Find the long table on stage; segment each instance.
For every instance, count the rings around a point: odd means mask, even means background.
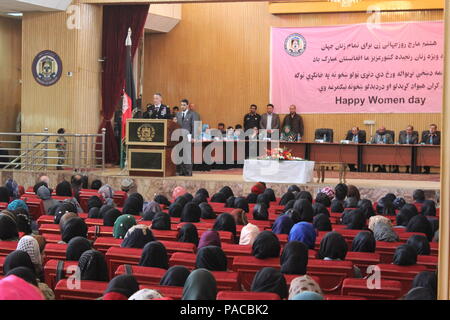
[[[440,145],[429,145],[417,144],[413,145],[399,144],[352,144],[304,142],[246,141],[241,140],[233,141],[227,141],[205,141],[193,143],[194,163],[198,164],[202,163],[202,156],[205,150],[212,150],[212,161],[216,163],[243,163],[245,159],[249,159],[250,149],[254,148],[252,155],[266,155],[266,150],[276,147],[285,148],[291,151],[294,156],[317,162],[337,162],[358,165],[358,171],[363,171],[367,165],[383,165],[410,166],[412,173],[417,173],[420,167],[428,166],[431,167],[440,167]],[[223,147],[214,149],[211,144]]]

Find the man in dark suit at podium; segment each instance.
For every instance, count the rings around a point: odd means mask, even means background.
[[[181,110],[176,114],[176,121],[182,129],[188,130],[186,131],[192,136],[194,128],[194,122],[196,118],[193,112],[189,108],[189,101],[186,99],[182,99],[180,106]],[[187,176],[192,176],[192,170],[193,166],[192,159],[189,155],[189,159],[188,163],[183,163],[177,166],[177,171],[178,175]]]
[[[171,119],[172,117],[170,110],[166,105],[162,104],[162,97],[160,93],[155,93],[153,96],[153,104],[147,106],[147,110],[143,113],[143,118],[150,119]]]

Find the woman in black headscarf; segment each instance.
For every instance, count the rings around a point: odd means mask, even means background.
[[[330,213],[327,208],[323,204],[319,203],[315,203],[312,205],[313,211],[313,215],[315,216],[319,214],[324,214],[328,216],[330,216]]]
[[[243,197],[237,197],[236,199],[235,197],[234,208],[236,208],[241,209],[245,211],[245,212],[249,212],[249,205],[247,199]]]
[[[282,206],[286,205],[289,200],[293,200],[295,199],[295,195],[293,193],[288,191],[284,194],[283,195],[280,200],[279,205],[284,205]]]
[[[376,241],[372,232],[368,231],[360,231],[353,240],[352,243],[352,252],[366,252],[371,253],[375,252],[376,246]]]
[[[152,232],[148,226],[144,225],[135,225],[128,230],[121,244],[121,247],[128,248],[137,248],[142,249],[148,243],[156,240]]]
[[[270,206],[270,201],[267,195],[263,193],[257,196],[257,200],[256,202],[257,204],[264,203],[267,207],[268,209]]]
[[[206,246],[198,250],[196,258],[196,269],[204,268],[210,271],[227,271],[227,259],[225,254],[221,248],[216,246]]]
[[[344,202],[344,208],[355,208],[357,207],[358,199],[354,197],[348,197]]]
[[[289,186],[287,191],[292,193],[296,192],[300,192],[300,188],[296,185],[291,185]]]
[[[66,181],[63,181],[57,185],[55,190],[57,196],[64,196],[71,197],[73,196],[72,191],[72,189],[70,183]]]
[[[253,208],[253,219],[256,220],[268,220],[269,216],[268,208],[266,204],[261,202],[259,203],[257,203]]]
[[[88,213],[88,218],[95,219],[99,219],[101,218],[99,212],[99,208],[95,207],[94,207],[90,209]]]
[[[207,198],[209,198],[209,193],[205,188],[201,188],[197,190],[195,194],[197,197],[197,195],[201,195]]]
[[[76,208],[72,203],[68,202],[62,202],[56,207],[55,212],[54,223],[59,225],[61,217],[65,214],[69,212],[77,213],[77,209]]]
[[[157,241],[148,242],[144,247],[141,258],[139,262],[139,266],[154,267],[159,268],[168,269],[168,258],[166,249],[162,243]]]
[[[200,194],[195,196],[194,197],[192,200],[193,203],[200,205],[202,203],[207,203],[207,199],[204,195]]]
[[[199,205],[201,212],[201,219],[216,219],[217,215],[214,212],[209,203],[204,202]]]
[[[251,287],[251,291],[256,292],[269,292],[278,294],[281,299],[286,299],[288,296],[288,287],[285,279],[283,275],[280,271],[270,267],[265,267],[258,271],[253,280]]]
[[[109,283],[107,288],[104,293],[118,293],[128,298],[134,294],[135,292],[139,291],[139,284],[134,276],[130,275],[123,274],[114,277]]]
[[[102,281],[108,281],[108,273],[107,266],[104,255],[100,252],[95,250],[88,250],[83,253],[80,258],[78,262],[78,267],[80,271],[81,280]]]
[[[263,193],[265,194],[270,202],[274,202],[276,201],[276,197],[273,189],[269,188],[266,188]]]
[[[422,301],[427,300],[436,300],[436,295],[429,288],[419,287],[414,287],[416,288],[412,288],[404,297],[403,300],[418,300]]]
[[[220,192],[214,194],[211,199],[210,202],[219,203],[226,203],[226,199],[228,198],[224,193]]]
[[[182,205],[176,203],[172,203],[169,207],[168,212],[171,217],[179,218],[181,215],[183,210],[183,206],[180,206]]]
[[[399,228],[401,227],[406,228],[406,227],[411,219],[417,214],[405,205],[406,206],[402,207],[396,217],[396,226],[393,228]]]
[[[302,275],[306,274],[308,261],[308,247],[303,243],[299,241],[289,241],[285,246],[281,255],[280,260],[281,268],[281,272],[285,274],[293,274]]]
[[[316,203],[320,203],[327,207],[330,207],[331,205],[331,201],[327,194],[323,193],[324,192],[319,192],[316,196],[315,201]]]
[[[406,244],[403,244],[396,248],[393,259],[393,264],[401,266],[406,266],[415,265],[417,262],[417,252],[415,248],[410,245]]]
[[[159,194],[154,197],[154,201],[160,204],[161,205],[167,206],[167,207],[171,205],[171,203],[166,196]]]
[[[256,203],[257,201],[257,194],[255,193],[250,193],[248,194],[246,200],[247,198],[248,203]]]
[[[395,215],[395,210],[393,204],[393,200],[391,200],[391,198],[382,197],[377,203],[376,209],[379,214],[390,216]]]
[[[374,212],[373,206],[371,201],[367,199],[363,199],[359,201],[357,207],[363,211],[366,217],[366,219],[368,219],[373,216],[375,215],[375,210]]]
[[[177,241],[182,242],[192,243],[198,246],[199,240],[198,232],[196,227],[194,224],[190,223],[185,223],[179,230],[177,236]]]
[[[304,199],[300,199],[295,201],[293,209],[297,210],[300,215],[300,221],[303,221],[312,223],[314,215],[312,206],[310,202]]]
[[[189,193],[186,193],[181,196],[182,197],[185,199],[186,199],[187,202],[191,202],[193,199],[193,195]]]
[[[10,198],[8,189],[6,187],[2,186],[0,188],[0,202],[4,203],[8,203],[10,202]]]
[[[180,205],[182,207],[183,207],[189,202],[185,197],[181,196],[177,197],[175,201],[173,203]]]
[[[227,231],[231,232],[235,237],[236,235],[236,222],[234,218],[231,214],[227,213],[222,213],[217,217],[213,227],[214,232],[215,231]]]
[[[235,198],[234,196],[229,196],[231,197],[228,197],[225,203],[225,207],[228,208],[234,208]]]
[[[171,222],[170,217],[167,213],[161,212],[157,212],[159,213],[156,213],[152,221],[152,223],[151,228],[157,230],[171,230]]]
[[[94,195],[95,196],[93,196],[89,198],[87,203],[88,207],[88,212],[91,208],[95,208],[93,207],[100,209],[103,204],[100,198],[99,197]]]
[[[293,208],[286,210],[285,213],[285,214],[289,216],[295,224],[301,222],[301,217],[300,212]]]
[[[285,212],[290,209],[292,209],[296,200],[289,200],[284,207],[283,210]]]
[[[412,288],[420,287],[429,289],[430,291],[434,293],[435,297],[437,294],[437,276],[436,272],[427,271],[423,271],[418,274],[415,277],[412,283]]]
[[[436,206],[434,201],[430,200],[425,200],[422,204],[421,210],[421,214],[425,216],[436,216]]]
[[[229,186],[225,186],[221,188],[219,192],[223,194],[224,194],[226,199],[232,196],[234,196],[234,194],[232,190]]]
[[[283,214],[278,217],[274,222],[273,226],[272,227],[272,232],[275,234],[289,234],[289,233],[291,229],[294,225],[294,223],[291,218],[287,214]]]
[[[137,215],[141,215],[143,209],[144,201],[143,196],[138,193],[133,193],[126,199],[123,207],[122,212],[124,214]]]
[[[28,268],[33,271],[34,274],[35,270],[35,267],[28,253],[24,251],[19,250],[15,250],[8,254],[5,259],[3,266],[3,274],[5,274],[17,267],[24,267]]]
[[[319,231],[330,231],[332,230],[332,226],[329,218],[328,215],[326,215],[322,213],[319,214],[315,216],[314,217],[313,222],[314,228],[318,230]]]
[[[107,211],[106,211],[103,217],[103,225],[106,226],[114,226],[114,224],[118,217],[123,214],[117,209],[115,208],[111,208]]]
[[[205,269],[198,269],[193,271],[192,271],[186,280],[183,290],[182,300],[216,300],[217,292],[217,284],[215,279],[211,272]]]
[[[312,205],[313,199],[313,198],[310,192],[306,191],[300,191],[296,196],[296,200],[304,199],[309,201]]]
[[[160,285],[163,286],[169,286],[182,287],[184,286],[186,281],[190,274],[190,270],[183,266],[171,266],[166,272],[160,281]]]
[[[410,245],[416,249],[418,255],[430,255],[431,251],[429,242],[427,238],[425,236],[421,235],[412,235],[412,236],[408,238],[406,244]]]
[[[321,241],[319,250],[317,255],[318,259],[331,260],[344,260],[346,256],[348,249],[347,243],[342,235],[334,231],[326,234]]]
[[[74,261],[78,261],[84,252],[92,249],[92,243],[86,238],[79,236],[72,238],[68,243],[68,245],[66,249],[66,260]]]
[[[429,241],[432,241],[433,237],[433,231],[432,227],[430,223],[426,217],[420,214],[415,216],[408,222],[406,229],[407,232],[417,232],[424,233],[427,237]]]
[[[259,259],[276,258],[280,256],[280,250],[281,248],[279,240],[275,234],[270,231],[265,230],[259,233],[254,242],[252,248],[252,255]]]
[[[70,240],[76,237],[82,237],[87,238],[88,227],[87,226],[83,219],[79,217],[74,217],[69,220],[63,225],[61,238],[63,242],[68,243],[70,242]]]
[[[341,201],[337,200],[338,199],[334,199],[331,201],[331,205],[330,208],[331,212],[336,213],[342,213],[344,211],[344,207]]]
[[[10,275],[14,275],[37,287],[38,287],[38,281],[36,277],[35,272],[27,267],[17,267],[15,268],[10,270],[9,272],[5,273],[5,277],[7,277]]]
[[[352,210],[349,214],[347,226],[347,229],[356,230],[360,230],[365,229],[366,225],[366,219],[364,213],[359,209],[354,209],[356,210]]]
[[[5,214],[1,213],[0,216],[0,240],[5,241],[14,241],[18,240],[19,236],[17,225],[13,218]]]
[[[191,202],[189,202],[183,208],[180,220],[182,222],[191,222],[195,223],[200,222],[201,213],[201,209],[198,205]]]

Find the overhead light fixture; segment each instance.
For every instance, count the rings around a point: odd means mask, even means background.
[[[356,3],[360,1],[361,0],[329,0],[330,2],[339,3],[340,3],[341,7],[349,7]]]
[[[22,17],[23,15],[23,13],[17,12],[8,12],[10,13],[6,13],[6,15],[16,17]]]

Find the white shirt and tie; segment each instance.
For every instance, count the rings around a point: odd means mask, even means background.
[[[268,114],[267,117],[267,130],[272,130],[271,123],[272,125],[272,114]]]

